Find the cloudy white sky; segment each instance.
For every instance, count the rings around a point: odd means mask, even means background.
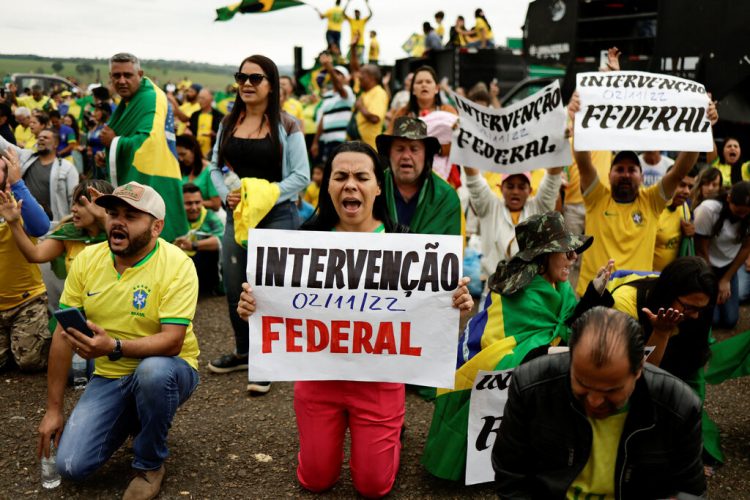
[[[264,14],[238,15],[229,22],[214,22],[216,8],[232,3],[237,0],[58,0],[36,0],[32,9],[24,2],[4,2],[0,24],[0,53],[10,54],[27,53],[53,57],[108,57],[119,50],[131,52],[144,59],[164,59],[206,62],[218,64],[236,64],[248,55],[261,52],[282,65],[293,63],[293,46],[302,45],[305,66],[309,66],[317,53],[324,48],[325,21],[320,20],[312,7],[301,6]],[[491,24],[496,40],[504,43],[506,37],[520,37],[528,0],[487,0],[472,2],[453,0],[370,0],[374,15],[368,27],[377,31],[381,46],[381,60],[388,64],[406,55],[400,47],[412,32],[421,32],[422,21],[433,21],[433,13],[442,9],[446,14],[446,31],[459,14],[464,15],[468,25],[473,26],[475,8],[481,7]],[[335,0],[308,0],[309,4],[324,10],[333,5]],[[351,0],[350,11],[359,7],[365,13],[364,0]],[[348,41],[348,25],[344,24],[343,41]]]

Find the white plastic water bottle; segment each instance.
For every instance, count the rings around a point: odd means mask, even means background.
[[[88,381],[87,372],[87,361],[81,357],[75,352],[72,359],[72,368],[73,386],[75,390],[79,390],[84,389]]]
[[[235,172],[225,165],[222,167],[221,171],[224,178],[224,182],[230,192],[235,191],[241,189],[241,180],[239,176]]]
[[[56,459],[54,445],[52,441],[54,438],[52,436],[50,444],[50,454],[49,458],[42,456],[41,463],[41,477],[42,487],[46,489],[53,489],[58,487],[61,482],[61,478],[56,466]]]

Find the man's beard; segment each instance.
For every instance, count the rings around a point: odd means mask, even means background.
[[[628,183],[619,183],[612,187],[612,196],[616,201],[621,202],[631,202],[635,200],[637,196],[638,190],[637,188],[633,188],[632,184]]]
[[[122,257],[128,257],[136,255],[151,243],[151,228],[148,229],[139,234],[132,237],[128,234],[128,246],[122,250],[113,250],[110,239],[110,235],[108,235],[108,243],[113,254]]]

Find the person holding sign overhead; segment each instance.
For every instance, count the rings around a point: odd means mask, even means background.
[[[301,381],[295,383],[294,403],[300,442],[297,476],[302,486],[310,491],[321,492],[330,489],[339,478],[343,456],[343,443],[347,427],[351,436],[351,455],[350,466],[354,487],[364,497],[382,497],[391,490],[399,466],[401,445],[400,436],[405,410],[405,384],[380,382],[332,381]],[[343,143],[334,152],[325,166],[317,210],[313,217],[302,226],[302,230],[351,232],[403,233],[409,230],[393,221],[388,212],[383,186],[386,181],[383,168],[375,150],[360,141]],[[473,302],[466,286],[469,278],[462,278],[453,296],[453,305],[464,314],[471,312]],[[246,321],[256,311],[256,302],[249,284],[245,282],[236,311]]]
[[[583,294],[586,285],[596,274],[598,262],[613,258],[620,269],[652,271],[656,234],[660,215],[673,195],[681,180],[694,165],[698,157],[698,152],[680,152],[671,170],[656,184],[646,189],[641,189],[643,178],[640,159],[634,151],[620,151],[614,156],[609,174],[610,187],[606,187],[600,180],[592,162],[590,152],[576,150],[574,141],[574,156],[579,169],[581,190],[586,210],[585,232],[596,237],[591,250],[582,260],[580,277],[576,292]],[[568,110],[572,117],[582,109],[582,103],[577,92],[571,98]],[[707,118],[713,125],[719,120],[714,102],[708,101]]]

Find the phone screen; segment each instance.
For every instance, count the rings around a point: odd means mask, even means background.
[[[79,309],[73,308],[61,310],[55,311],[54,315],[61,326],[65,329],[73,328],[90,337],[94,336],[93,332],[86,323],[86,318]]]

